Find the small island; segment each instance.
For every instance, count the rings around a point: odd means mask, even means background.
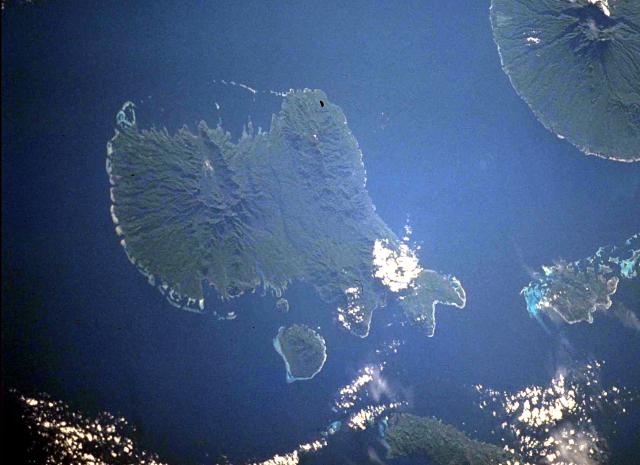
[[[600,247],[592,256],[572,262],[561,260],[552,265],[542,266],[542,273],[534,273],[534,280],[522,290],[530,316],[540,320],[542,313],[553,318],[558,317],[563,321],[570,324],[581,322],[593,323],[595,312],[608,310],[612,305],[612,297],[617,291],[620,281],[637,278],[640,267],[640,234],[635,234],[621,246]]]
[[[287,328],[281,326],[277,335],[273,341],[274,348],[284,360],[286,367],[287,382],[290,383],[297,381],[311,379],[320,372],[327,358],[326,344],[324,338],[315,331],[305,325],[299,325],[295,324]]]
[[[286,313],[289,311],[290,307],[289,303],[286,298],[281,298],[277,300],[276,305],[276,310],[281,313]]]

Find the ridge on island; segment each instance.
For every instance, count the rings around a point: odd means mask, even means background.
[[[212,129],[202,120],[194,131],[184,127],[172,135],[165,129],[139,127],[133,102],[126,102],[116,116],[116,133],[107,145],[107,170],[110,184],[111,216],[127,258],[175,307],[199,313],[212,310],[205,301],[205,288],[210,287],[225,301],[258,290],[281,297],[292,281],[307,281],[322,299],[336,310],[338,323],[357,337],[368,336],[373,311],[395,297],[409,321],[425,329],[427,337],[434,335],[436,303],[464,308],[465,293],[457,278],[424,268],[408,242],[408,233],[400,239],[380,218],[367,191],[363,155],[340,107],[332,103],[321,90],[303,89],[284,93],[280,111],[273,115],[267,132],[249,122],[236,142],[220,124]],[[284,299],[276,308],[287,311]]]
[[[295,324],[287,328],[281,326],[277,335],[272,342],[275,349],[285,362],[286,370],[286,378],[288,383],[303,380],[310,380],[321,371],[327,358],[326,344],[324,338],[315,331],[305,325]]]

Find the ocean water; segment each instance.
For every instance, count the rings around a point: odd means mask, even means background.
[[[405,393],[411,412],[437,416],[480,439],[501,443],[476,408],[475,384],[513,392],[532,384],[544,385],[561,369],[603,359],[602,382],[640,390],[640,333],[600,314],[593,325],[552,326],[549,332],[528,315],[520,290],[529,282],[531,271],[562,258],[573,260],[592,255],[600,245],[619,244],[640,230],[640,166],[588,157],[547,131],[515,93],[501,67],[489,25],[489,1],[353,2],[77,2],[52,0],[18,5],[8,3],[2,14],[2,350],[3,388],[28,393],[44,392],[90,415],[105,410],[126,417],[136,428],[140,443],[171,464],[216,463],[223,454],[238,463],[293,449],[336,419],[331,407],[337,389],[349,382],[363,365],[376,358],[375,349],[396,338],[404,343],[385,372],[393,391]],[[343,110],[364,154],[368,191],[384,221],[399,234],[408,221],[425,266],[459,276],[468,296],[465,309],[438,306],[435,337],[427,338],[416,329],[398,325],[393,306],[375,312],[370,336],[363,340],[347,334],[334,321],[333,310],[301,282],[286,291],[292,309],[285,315],[275,312],[275,297],[254,295],[220,305],[220,311],[236,311],[238,318],[228,322],[180,311],[168,305],[127,260],[117,240],[109,213],[109,182],[104,169],[107,140],[113,135],[115,114],[126,99],[136,102],[140,124],[175,129],[205,119],[213,126],[219,117],[236,138],[248,118],[266,130],[282,99],[268,91],[319,87]],[[329,349],[324,370],[310,381],[286,384],[284,364],[270,344],[279,326],[295,322],[321,328]],[[638,410],[621,417],[609,439],[613,464],[632,464],[640,454]],[[353,444],[337,444],[336,461],[352,454],[366,456]],[[241,83],[259,90],[258,94],[221,81]],[[629,310],[640,312],[640,302],[631,295]]]

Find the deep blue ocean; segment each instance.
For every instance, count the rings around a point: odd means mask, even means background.
[[[605,359],[604,380],[640,389],[640,334],[613,318],[597,317],[594,324],[557,326],[550,335],[528,314],[520,290],[530,281],[530,271],[560,258],[573,260],[589,256],[601,245],[618,244],[640,230],[640,164],[618,163],[586,156],[545,129],[515,92],[501,68],[491,31],[488,0],[368,2],[82,1],[51,0],[5,8],[2,14],[2,388],[46,393],[90,414],[105,410],[125,416],[137,427],[143,445],[170,463],[213,463],[222,453],[240,461],[291,449],[332,421],[331,402],[337,388],[348,382],[381,343],[397,337],[405,342],[386,374],[396,387],[410,393],[412,412],[437,416],[478,437],[491,441],[475,408],[472,386],[478,383],[509,391],[547,382],[561,365]],[[247,118],[266,129],[282,98],[265,92],[255,94],[220,81],[232,80],[262,91],[317,87],[342,108],[364,154],[368,190],[380,216],[398,234],[408,220],[425,266],[459,276],[468,296],[466,309],[438,306],[435,337],[427,338],[411,327],[390,326],[392,310],[375,312],[370,337],[359,340],[334,323],[333,309],[319,299],[310,287],[297,283],[286,293],[292,310],[284,317],[273,310],[275,298],[252,295],[224,305],[239,314],[235,321],[223,321],[174,309],[129,263],[118,242],[109,213],[109,182],[105,170],[106,143],[113,136],[115,114],[127,99],[136,102],[140,126],[193,127],[202,118],[214,126],[218,120],[237,138]],[[311,381],[286,384],[283,362],[270,344],[279,326],[297,321],[321,327],[330,352],[324,370]],[[612,439],[615,463],[638,463],[640,418],[633,414],[620,420],[620,434]]]

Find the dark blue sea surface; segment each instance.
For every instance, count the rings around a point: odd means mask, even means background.
[[[592,325],[557,326],[549,333],[528,315],[520,290],[530,281],[530,272],[561,258],[574,260],[592,255],[600,245],[619,244],[640,230],[640,165],[613,162],[586,156],[545,129],[515,92],[501,69],[488,18],[489,1],[405,2],[52,1],[8,6],[2,12],[2,336],[3,387],[48,394],[86,412],[110,411],[126,417],[136,426],[143,445],[170,463],[213,463],[222,453],[239,462],[293,449],[334,420],[331,404],[336,389],[347,383],[383,343],[395,338],[405,341],[386,373],[394,388],[407,393],[413,412],[437,416],[485,440],[493,440],[474,404],[473,384],[508,390],[547,383],[559,367],[604,359],[603,381],[640,389],[640,333],[600,314]],[[174,309],[129,263],[118,242],[109,213],[109,182],[105,170],[106,142],[113,136],[115,115],[125,100],[135,101],[141,126],[166,126],[170,132],[205,118],[213,127],[219,119],[238,138],[247,117],[266,130],[282,99],[266,92],[255,93],[220,82],[232,80],[260,90],[286,91],[290,88],[320,88],[342,108],[364,154],[368,190],[382,219],[399,234],[408,219],[424,266],[459,276],[467,294],[466,309],[438,306],[435,336],[427,339],[417,328],[394,325],[394,306],[376,311],[368,339],[354,338],[334,322],[334,311],[303,283],[294,284],[286,293],[292,310],[278,314],[273,296],[250,295],[219,306],[238,315],[236,320],[223,321]],[[329,354],[322,372],[310,381],[287,384],[284,364],[270,344],[280,326],[296,322],[322,328]],[[611,441],[615,464],[629,463],[640,454],[637,414],[619,419],[620,432]],[[631,300],[630,310],[640,311],[640,301]]]

